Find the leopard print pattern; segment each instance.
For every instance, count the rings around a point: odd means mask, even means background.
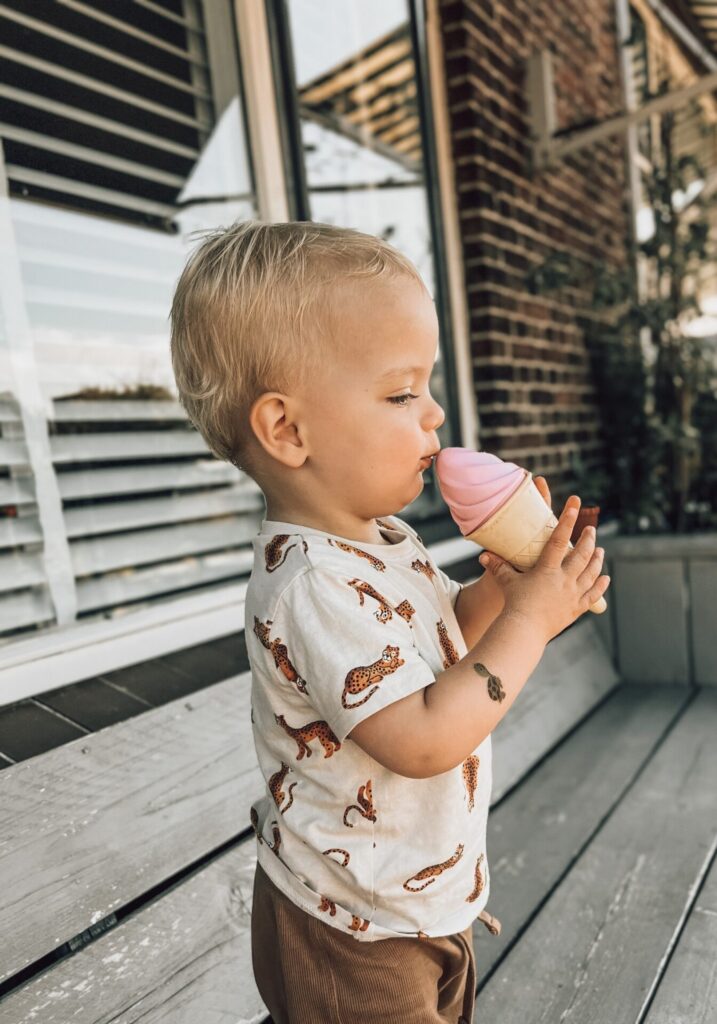
[[[380,684],[384,677],[394,672],[406,662],[400,656],[400,648],[388,644],[383,650],[381,657],[369,665],[355,667],[348,672],[341,698],[342,706],[346,709],[351,709],[359,707],[369,699],[378,688],[378,684],[374,686],[365,697],[353,704],[347,704],[347,696],[360,692],[373,683]]]
[[[439,643],[444,654],[443,667],[445,670],[461,659],[456,648],[450,638],[444,621],[441,618],[436,624],[439,641]]]
[[[271,641],[269,628],[272,624],[272,619],[263,623],[254,615],[254,624],[253,631],[264,647],[272,653],[275,665],[283,674],[288,681],[294,683],[298,691],[307,694],[308,690],[307,684],[294,667],[288,655],[287,647],[278,636]]]
[[[276,571],[280,566],[284,564],[289,552],[297,544],[292,544],[284,551],[282,556],[282,549],[292,535],[282,534],[273,535],[269,542],[265,545],[264,550],[265,565],[266,571],[270,573]]]
[[[475,869],[475,886],[471,894],[466,897],[466,902],[474,902],[481,894],[484,888],[484,878],[480,868],[481,863],[484,859],[484,855],[482,852],[477,861]]]
[[[358,804],[354,804],[347,807],[344,812],[343,819],[344,825],[353,828],[353,824],[346,819],[351,810],[356,809],[363,817],[372,822],[376,822],[377,819],[372,799],[372,789],[371,780],[369,779],[366,784],[359,787],[357,796]]]
[[[362,550],[356,546],[347,544],[329,537],[326,541],[333,546],[337,547],[346,552],[355,554],[360,557],[367,560],[377,571],[383,572],[386,568],[386,564],[379,558]]]
[[[443,873],[443,871],[452,867],[461,859],[464,847],[464,844],[459,844],[453,856],[447,860],[437,865],[432,865],[423,869],[416,874],[412,876],[403,883],[403,888],[410,892],[418,892],[424,889],[435,881],[436,877]],[[412,888],[409,884],[410,882],[423,880],[425,878],[430,879],[417,888]]]
[[[294,781],[289,787],[289,800],[285,808],[281,806],[286,796],[282,788],[283,783],[287,773],[294,770],[289,765],[282,761],[280,769],[271,776],[268,782],[268,786],[275,803],[281,814],[283,814],[292,806],[293,800],[293,791],[298,783]]]
[[[403,619],[411,625],[411,619],[416,610],[407,599],[405,599],[397,605],[396,604],[395,610]]]
[[[274,845],[268,842],[261,834],[258,823],[258,814],[253,806],[250,812],[250,819],[252,827],[259,843],[265,843],[278,857],[281,843],[281,836],[276,820],[272,821]]]
[[[338,853],[342,855],[342,861],[340,866],[345,867],[347,866],[350,860],[350,853],[346,850],[342,848],[330,848],[322,852],[322,855],[327,855],[333,853]]]
[[[384,623],[392,619],[392,608],[389,602],[370,583],[354,578],[348,582],[348,586],[352,587],[356,592],[359,598],[360,606],[364,606],[365,597],[371,597],[380,605],[373,614],[379,622]],[[407,599],[397,606],[395,611],[410,624],[411,617],[415,614],[415,610]]]
[[[298,748],[297,760],[301,760],[305,756],[310,757],[312,752],[309,743],[317,737],[325,751],[324,758],[331,757],[342,745],[326,721],[320,720],[313,721],[296,728],[291,727],[286,721],[284,716],[274,714],[275,721],[284,729],[284,731],[296,741]]]
[[[477,755],[471,754],[462,762],[462,773],[463,779],[468,795],[468,807],[469,811],[473,811],[474,807],[474,797],[477,789],[478,771],[480,763],[480,759]]]
[[[411,568],[418,572],[419,574],[423,574],[427,578],[432,581],[437,575],[432,565],[428,560],[422,561],[419,559],[415,559],[411,564]]]

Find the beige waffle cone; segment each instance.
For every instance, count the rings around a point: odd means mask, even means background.
[[[494,552],[518,569],[528,569],[533,567],[558,522],[535,485],[531,473],[527,470],[524,481],[500,508],[484,523],[465,538],[488,550]],[[599,615],[608,607],[602,595],[588,610]]]

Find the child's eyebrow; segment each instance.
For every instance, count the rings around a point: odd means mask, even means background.
[[[377,378],[378,381],[391,377],[413,372],[421,372],[424,368],[421,366],[409,366],[405,367],[398,367],[387,370]]]

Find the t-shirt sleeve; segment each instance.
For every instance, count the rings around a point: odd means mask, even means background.
[[[448,576],[438,565],[437,567],[439,576],[444,587],[448,594],[452,606],[454,609],[458,595],[463,588],[464,584],[448,577]]]
[[[361,721],[385,707],[435,681],[435,673],[416,648],[412,626],[380,593],[380,581],[376,582],[374,595],[361,589],[362,581],[353,576],[313,567],[295,579],[282,594],[272,621],[272,634],[281,638],[294,669],[304,682],[306,699],[319,720],[326,721],[340,742]]]

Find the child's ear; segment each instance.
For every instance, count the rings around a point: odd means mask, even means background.
[[[305,462],[307,455],[295,414],[295,401],[290,397],[278,392],[266,392],[257,398],[253,404],[249,416],[250,425],[258,441],[271,457],[289,467],[298,468]]]

